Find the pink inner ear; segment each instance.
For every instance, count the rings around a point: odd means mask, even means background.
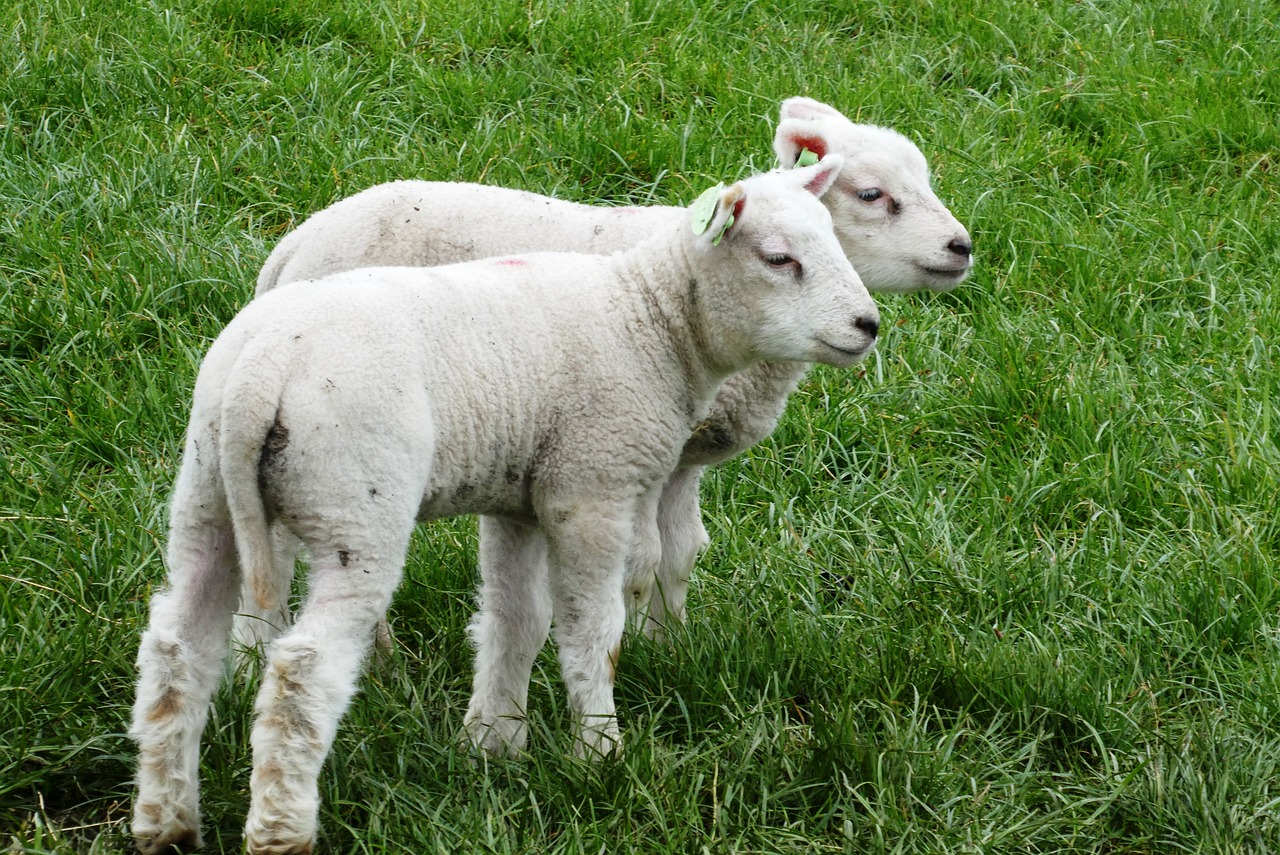
[[[744,195],[736,201],[732,213],[735,223],[740,219],[746,203],[746,198]]]
[[[830,185],[831,181],[831,170],[827,169],[818,173],[805,184],[805,188],[810,192],[818,196],[823,195]]]
[[[792,137],[793,142],[797,147],[797,158],[802,150],[807,149],[812,152],[820,159],[826,156],[827,152],[827,147],[824,139],[820,137],[806,136],[797,136]]]

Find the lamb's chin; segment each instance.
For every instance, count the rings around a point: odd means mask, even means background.
[[[916,273],[924,288],[937,292],[945,292],[953,289],[966,279],[971,270],[972,264],[949,267],[933,267],[917,263],[914,265]]]

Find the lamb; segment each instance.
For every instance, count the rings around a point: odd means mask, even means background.
[[[686,216],[680,207],[611,207],[586,206],[515,190],[470,184],[399,181],[372,187],[313,215],[278,244],[263,266],[256,290],[261,295],[284,283],[366,266],[439,264],[537,250],[608,252],[633,246]],[[833,216],[835,234],[868,289],[880,291],[949,290],[965,278],[971,267],[971,241],[967,232],[930,189],[928,163],[915,145],[891,129],[853,123],[833,107],[799,96],[783,102],[773,145],[780,164],[791,168],[807,150],[819,158],[832,151],[847,158],[835,190],[821,197]],[[806,365],[765,362],[726,380],[708,417],[694,433],[657,506],[663,551],[656,584],[633,589],[628,603],[650,637],[660,637],[669,623],[683,620],[689,581],[698,554],[708,541],[699,510],[698,488],[704,468],[729,460],[770,435]],[[481,517],[481,562],[545,561],[540,531],[499,518]],[[237,646],[250,647],[264,643],[289,621],[287,610],[263,614],[247,595],[236,628]],[[286,537],[280,547],[282,554],[290,552]]]
[[[861,359],[876,342],[879,313],[833,234],[830,213],[817,199],[834,184],[844,160],[832,154],[814,166],[764,175],[713,190],[642,246],[611,256],[541,253],[434,268],[367,268],[274,290],[243,309],[213,343],[201,367],[170,515],[168,587],[155,595],[138,655],[139,680],[130,733],[139,745],[138,788],[132,830],[141,853],[200,844],[196,774],[200,736],[222,668],[242,578],[267,610],[293,567],[281,565],[271,542],[270,526],[284,526],[311,554],[307,597],[293,625],[269,647],[257,702],[246,848],[251,854],[311,852],[318,816],[317,776],[399,579],[414,523],[468,512],[485,514],[540,531],[546,560],[512,567],[497,561],[485,565],[485,600],[473,694],[464,722],[472,744],[491,755],[517,755],[528,737],[523,716],[533,661],[553,623],[580,755],[593,757],[621,749],[612,690],[625,616],[622,589],[653,578],[660,550],[656,503],[694,427],[705,419],[722,378],[761,360],[816,361],[844,367]]]
[[[512,189],[473,184],[404,180],[376,185],[317,212],[278,243],[257,277],[258,296],[286,283],[364,267],[400,265],[431,266],[518,253],[551,250],[605,254],[637,245],[684,215],[682,207],[612,207],[584,205]],[[833,217],[835,234],[869,290],[896,292],[924,289],[944,291],[955,287],[969,273],[971,242],[967,232],[930,188],[928,163],[918,148],[901,134],[883,127],[853,123],[835,108],[809,98],[796,97],[784,100],[773,144],[780,165],[792,168],[807,148],[818,158],[834,152],[845,156],[837,193],[822,197]]]

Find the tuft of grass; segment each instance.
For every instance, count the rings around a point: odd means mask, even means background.
[[[126,731],[137,641],[162,569],[166,506],[196,367],[207,344],[250,296],[258,267],[278,238],[313,211],[378,181],[407,177],[493,182],[584,201],[645,204],[686,202],[704,184],[771,167],[771,129],[780,99],[803,93],[916,138],[932,162],[937,190],[974,234],[978,268],[954,293],[883,297],[884,336],[874,357],[854,371],[813,370],[771,440],[708,476],[702,498],[712,542],[693,581],[690,622],[665,645],[628,638],[617,688],[628,753],[596,767],[569,757],[564,702],[553,652],[540,657],[531,694],[531,753],[524,763],[474,763],[458,742],[472,672],[464,627],[473,607],[475,528],[463,519],[419,531],[393,612],[397,651],[365,678],[322,777],[322,848],[342,852],[1266,853],[1279,849],[1280,527],[1280,387],[1274,271],[1280,268],[1280,37],[1273,8],[1262,2],[962,4],[949,0],[557,3],[533,0],[431,9],[401,1],[149,4],[138,0],[17,0],[0,14],[0,422],[0,841],[13,852],[126,852],[133,755]],[[201,762],[207,850],[238,852],[247,799],[252,680],[230,680],[216,701]]]

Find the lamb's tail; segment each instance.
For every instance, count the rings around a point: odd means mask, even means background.
[[[277,574],[293,568],[276,568],[260,474],[265,455],[278,453],[287,442],[287,431],[279,418],[279,407],[285,383],[286,365],[270,351],[250,344],[239,356],[225,388],[222,400],[219,464],[241,569],[260,609],[265,612],[276,608],[277,586],[271,583]]]

